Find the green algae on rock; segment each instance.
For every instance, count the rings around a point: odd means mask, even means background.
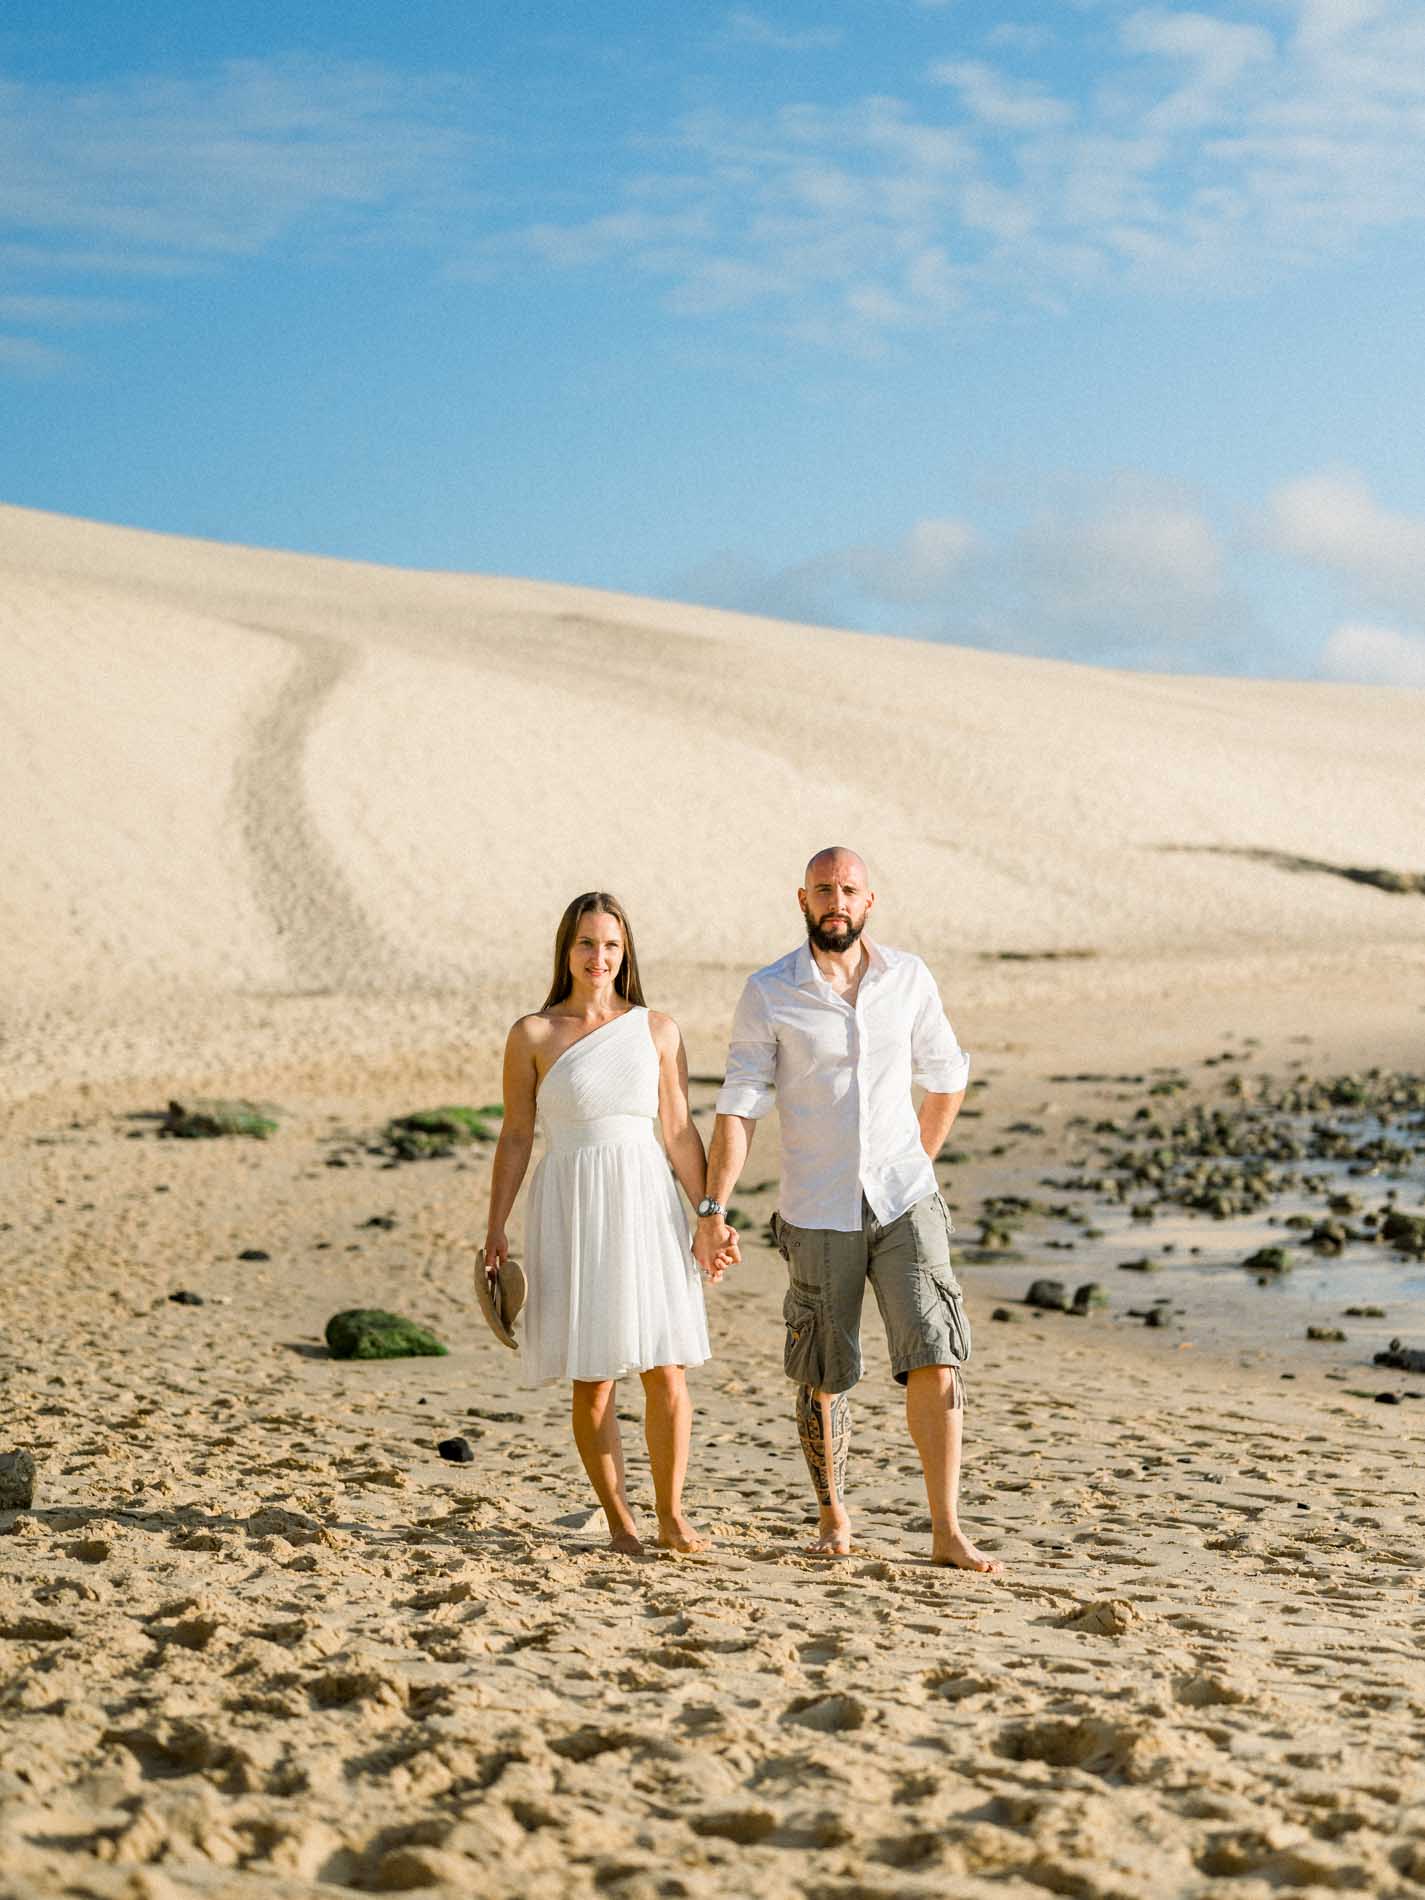
[[[497,1104],[480,1108],[456,1105],[411,1113],[391,1120],[386,1128],[386,1139],[401,1159],[410,1160],[442,1157],[451,1153],[455,1147],[477,1142],[490,1142],[498,1139],[502,1107]]]
[[[265,1139],[276,1132],[278,1124],[269,1107],[243,1100],[197,1099],[186,1105],[171,1099],[168,1104],[166,1116],[159,1131],[161,1135],[186,1139],[207,1139],[235,1136]]]
[[[342,1359],[383,1359],[412,1356],[445,1356],[449,1349],[427,1329],[404,1317],[379,1309],[351,1309],[335,1314],[324,1328],[326,1342],[334,1357]]]

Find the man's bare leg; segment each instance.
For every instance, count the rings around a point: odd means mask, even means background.
[[[911,1370],[906,1385],[907,1424],[923,1464],[933,1532],[932,1563],[940,1566],[962,1568],[992,1575],[1003,1575],[1004,1565],[979,1550],[965,1535],[957,1519],[963,1419],[958,1369],[951,1366],[933,1366]]]
[[[640,1555],[643,1549],[627,1499],[622,1451],[615,1405],[615,1381],[574,1381],[572,1389],[572,1419],[575,1442],[586,1472],[607,1518],[611,1547],[617,1554]]]
[[[705,1541],[682,1516],[682,1494],[688,1462],[692,1410],[684,1370],[680,1365],[664,1365],[640,1374],[645,1394],[645,1433],[649,1454],[659,1529],[658,1542],[661,1547],[687,1553],[705,1548]]]
[[[819,1504],[819,1532],[810,1549],[814,1554],[834,1556],[850,1555],[851,1527],[844,1503],[851,1423],[849,1400],[845,1393],[827,1394],[805,1385],[798,1387],[796,1411],[800,1441]]]

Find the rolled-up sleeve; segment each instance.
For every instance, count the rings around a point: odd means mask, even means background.
[[[912,1075],[915,1083],[931,1093],[955,1094],[966,1088],[970,1072],[970,1058],[960,1047],[943,1008],[936,983],[923,963],[920,970],[919,996],[912,1029]]]
[[[775,1090],[776,1041],[763,992],[754,980],[747,981],[734,1017],[723,1085],[716,1098],[716,1113],[751,1119],[761,1118],[773,1108]]]

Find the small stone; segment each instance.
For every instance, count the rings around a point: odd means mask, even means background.
[[[33,1453],[21,1447],[0,1454],[0,1510],[28,1510],[34,1503],[37,1466]]]
[[[1045,1310],[1067,1311],[1069,1307],[1069,1298],[1066,1286],[1062,1281],[1044,1278],[1033,1281],[1025,1296],[1025,1304]]]
[[[1144,1322],[1146,1327],[1157,1328],[1162,1328],[1167,1326],[1169,1318],[1167,1308],[1155,1307],[1148,1312]]]
[[[1109,1303],[1109,1297],[1105,1288],[1099,1282],[1087,1282],[1076,1288],[1073,1297],[1073,1312],[1080,1314],[1085,1314],[1092,1310],[1107,1307]]]
[[[990,1317],[993,1322],[1012,1323],[1015,1319],[1015,1315],[1010,1309],[1001,1306],[993,1309]]]
[[[186,1289],[182,1289],[172,1292],[168,1297],[169,1302],[193,1307],[201,1306],[206,1303],[203,1296],[194,1291]]]
[[[1344,1310],[1343,1316],[1357,1318],[1383,1318],[1387,1316],[1386,1309],[1373,1305],[1351,1306]]]
[[[1346,1334],[1340,1328],[1315,1325],[1311,1325],[1306,1328],[1306,1338],[1310,1341],[1325,1342],[1329,1343],[1346,1341]]]
[[[1374,1402],[1378,1404],[1398,1405],[1401,1401],[1398,1393],[1383,1391],[1376,1394]]]
[[[240,1262],[268,1262],[272,1256],[266,1251],[259,1248],[248,1248],[239,1253],[237,1257]]]
[[[1118,1263],[1118,1270],[1142,1273],[1152,1273],[1158,1270],[1157,1264],[1149,1257],[1144,1256],[1124,1261]]]
[[[1257,1250],[1245,1260],[1244,1265],[1247,1270],[1264,1275],[1276,1275],[1288,1271],[1292,1264],[1290,1250],[1279,1246],[1269,1246]]]
[[[440,1441],[436,1448],[441,1458],[452,1462],[463,1463],[470,1463],[475,1461],[475,1452],[468,1439],[462,1436],[457,1436]]]
[[[390,1214],[372,1215],[359,1226],[364,1229],[377,1229],[385,1231],[393,1231],[397,1225],[397,1217]]]

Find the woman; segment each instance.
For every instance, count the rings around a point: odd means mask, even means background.
[[[522,1348],[530,1383],[571,1379],[573,1431],[579,1454],[607,1519],[613,1551],[634,1556],[643,1550],[627,1496],[615,1401],[615,1381],[632,1371],[641,1377],[660,1546],[686,1552],[703,1546],[681,1513],[692,1414],[683,1368],[710,1357],[701,1287],[690,1253],[687,1225],[668,1163],[694,1206],[705,1194],[705,1151],[689,1112],[686,1061],[677,1025],[645,1006],[629,922],[617,899],[599,890],[578,896],[564,912],[556,937],[552,986],[543,1008],[513,1024],[504,1057],[504,1117],[493,1169],[485,1258],[490,1272],[508,1256],[506,1223],[530,1160],[537,1114],[548,1148],[533,1177],[527,1211],[525,1263],[529,1284]],[[719,1278],[730,1256],[719,1256],[710,1277]],[[654,1122],[661,1124],[666,1160],[655,1139]]]

